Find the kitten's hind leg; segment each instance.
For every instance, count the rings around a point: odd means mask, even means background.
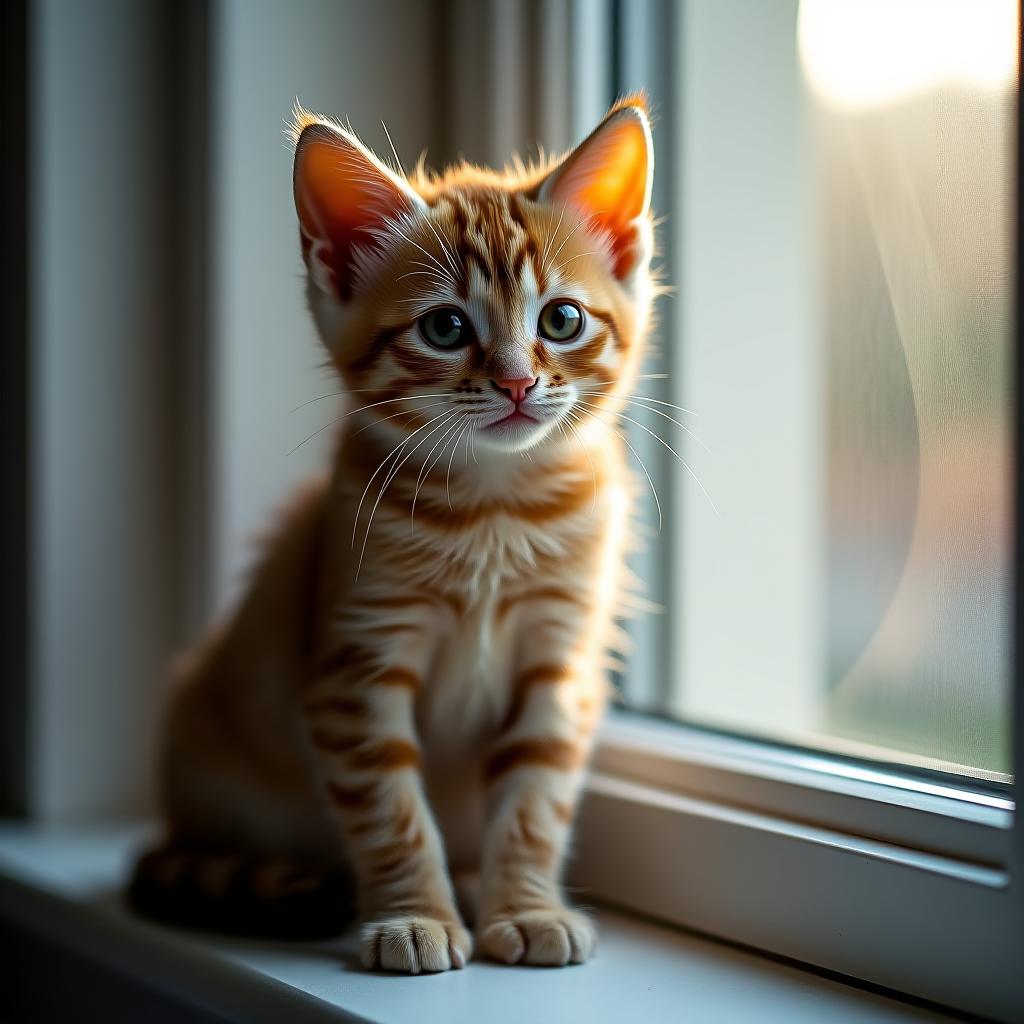
[[[227,933],[281,939],[318,939],[339,935],[356,915],[354,893],[350,873],[341,865],[227,853],[171,841],[149,852],[140,859],[128,891],[128,902],[138,913],[180,926]]]
[[[307,634],[315,600],[317,555],[327,486],[322,480],[299,493],[270,539],[239,606],[181,662],[163,723],[158,787],[165,833],[173,839],[141,860],[131,887],[132,904],[151,915],[195,926],[266,935],[333,933],[352,915],[347,881],[339,866],[345,857],[317,780],[298,707],[307,658]]]

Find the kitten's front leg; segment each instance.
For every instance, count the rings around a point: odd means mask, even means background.
[[[456,909],[440,835],[426,801],[420,773],[420,751],[414,726],[413,703],[421,681],[410,669],[398,666],[373,672],[364,680],[354,681],[349,670],[323,674],[312,687],[305,706],[312,744],[319,758],[328,797],[342,829],[357,875],[364,923],[361,936],[363,962],[367,967],[415,973],[463,967],[473,946]]]
[[[584,962],[597,942],[593,925],[585,915],[568,907],[561,892],[560,877],[578,790],[603,692],[597,673],[582,672],[559,663],[535,662],[518,675],[510,717],[486,763],[488,826],[484,850],[478,942],[483,953],[502,962],[553,965]]]

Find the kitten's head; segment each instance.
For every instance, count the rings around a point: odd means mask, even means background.
[[[588,138],[565,157],[528,168],[519,163],[498,173],[463,164],[433,176],[420,167],[408,177],[390,169],[340,125],[297,108],[293,129],[295,144],[294,188],[311,305],[320,333],[345,383],[380,426],[399,437],[419,428],[433,439],[473,435],[475,447],[517,452],[567,436],[567,429],[598,416],[615,391],[626,390],[635,371],[650,308],[652,141],[644,99],[630,98],[617,104]]]

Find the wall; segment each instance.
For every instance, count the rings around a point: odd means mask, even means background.
[[[293,415],[294,406],[332,390],[305,310],[290,178],[291,157],[281,129],[297,94],[308,106],[349,117],[370,143],[383,150],[382,116],[407,162],[431,141],[437,68],[433,4],[396,0],[375,3],[164,0],[38,0],[30,26],[30,423],[31,614],[27,812],[46,819],[131,814],[150,807],[155,729],[171,656],[233,589],[248,558],[247,537],[262,527],[291,484],[318,464],[328,431],[289,457],[288,451],[338,412],[334,401],[316,402]]]
[[[292,452],[303,440],[341,414],[341,399],[330,398],[299,406],[338,389],[331,375],[322,368],[323,357],[305,306],[304,277],[291,190],[291,154],[281,131],[297,96],[306,107],[348,120],[364,140],[384,156],[390,151],[380,123],[383,119],[406,166],[434,141],[433,101],[444,55],[434,43],[434,4],[390,0],[368,3],[325,0],[286,5],[268,0],[224,0],[216,10],[212,124],[214,264],[212,270],[212,461],[214,602],[222,607],[236,591],[251,556],[251,543],[294,484],[322,465],[334,431],[328,428]]]
[[[165,101],[162,54],[163,8],[157,3],[99,0],[84,6],[65,0],[42,0],[31,7],[29,213],[32,254],[30,274],[30,403],[31,643],[29,810],[48,818],[135,810],[145,802],[157,686],[167,658],[171,571],[167,559],[169,523],[166,356],[169,351],[167,292],[169,227],[164,215],[167,162],[161,118]]]

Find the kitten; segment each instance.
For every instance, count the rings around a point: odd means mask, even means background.
[[[420,166],[408,178],[388,168],[341,125],[296,108],[294,187],[311,312],[345,390],[355,396],[331,475],[298,496],[270,544],[242,602],[181,669],[164,734],[161,786],[168,843],[140,863],[133,892],[142,907],[186,918],[199,897],[221,893],[228,906],[242,907],[242,887],[263,896],[246,923],[274,930],[296,898],[310,915],[344,909],[344,886],[326,885],[337,864],[352,878],[362,919],[361,948],[365,966],[413,973],[463,967],[472,949],[452,879],[478,875],[475,923],[478,951],[499,962],[561,965],[585,961],[596,944],[591,921],[564,901],[560,877],[582,773],[606,696],[604,666],[620,584],[632,485],[620,436],[607,424],[636,374],[654,290],[650,273],[652,146],[645,101],[633,96],[617,104],[588,138],[565,158],[496,172],[464,164],[433,176]]]

